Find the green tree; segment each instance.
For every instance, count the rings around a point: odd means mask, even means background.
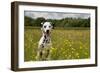
[[[36,19],[35,20],[33,26],[41,26],[41,23],[44,22],[45,22],[45,18],[41,17],[40,17]]]

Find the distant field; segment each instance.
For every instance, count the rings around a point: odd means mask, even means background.
[[[65,60],[70,59],[82,59],[89,58],[90,56],[90,32],[89,28],[76,28],[78,29],[74,28],[56,28],[54,29],[53,29],[51,34],[52,46],[54,48],[51,48],[51,58],[49,59],[54,60],[63,60],[67,59]],[[26,27],[25,26],[24,37],[24,60],[27,61],[36,61],[36,52],[38,44],[39,39],[40,39],[42,34],[40,28]]]

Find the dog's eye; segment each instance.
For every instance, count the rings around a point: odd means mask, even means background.
[[[48,27],[51,28],[51,26]]]
[[[46,28],[46,26],[43,27]]]

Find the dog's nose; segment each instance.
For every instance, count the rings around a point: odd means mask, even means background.
[[[49,33],[49,30],[47,30],[47,33]]]
[[[46,31],[49,32],[49,30]]]

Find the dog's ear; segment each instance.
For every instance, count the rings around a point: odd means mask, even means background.
[[[41,22],[41,25],[45,24],[43,23],[45,22]]]
[[[43,28],[40,29],[43,30]]]
[[[50,23],[52,24],[52,29],[54,29],[55,24],[54,23]]]
[[[43,26],[41,29],[42,32],[44,32]]]

